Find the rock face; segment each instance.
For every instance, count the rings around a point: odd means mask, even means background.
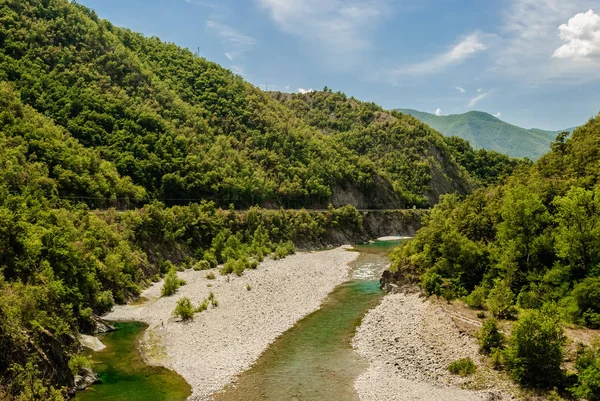
[[[108,332],[115,331],[116,330],[114,326],[113,326],[108,322],[101,318],[95,315],[93,316],[92,317],[93,325],[92,330],[92,334],[100,334]]]
[[[85,390],[89,386],[100,382],[98,375],[88,368],[82,368],[79,375],[75,375],[74,380],[74,386],[75,390],[80,391]]]

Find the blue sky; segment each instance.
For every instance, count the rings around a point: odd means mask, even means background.
[[[479,109],[499,116],[503,120],[528,128],[560,129],[581,124],[600,110],[600,2],[587,0],[146,0],[78,0],[115,24],[186,47],[238,73],[253,84],[275,90],[294,92],[329,87],[362,100],[373,101],[387,108],[413,108],[433,113],[452,114]]]

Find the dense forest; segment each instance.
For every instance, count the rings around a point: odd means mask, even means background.
[[[600,203],[599,181],[600,115],[572,133],[560,134],[551,146],[552,150],[532,166],[521,166],[504,184],[480,189],[463,199],[456,195],[445,195],[425,219],[425,226],[419,231],[415,240],[395,251],[393,269],[404,282],[419,282],[426,293],[450,299],[462,298],[471,308],[486,309],[499,319],[519,319],[514,327],[522,331],[522,337],[513,337],[510,347],[495,355],[496,363],[505,365],[515,379],[526,385],[564,388],[581,397],[596,400],[600,392],[600,350],[579,348],[576,368],[563,371],[564,337],[560,328],[565,324],[600,329]],[[522,341],[532,341],[529,347],[524,347]]]

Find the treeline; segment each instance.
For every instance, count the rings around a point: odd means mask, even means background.
[[[541,311],[534,323],[528,323],[531,332],[566,323],[596,329],[600,328],[600,167],[600,115],[579,128],[567,139],[568,133],[559,135],[550,152],[531,167],[522,166],[502,185],[480,189],[463,199],[455,195],[444,196],[425,220],[425,226],[419,231],[415,240],[394,252],[394,268],[407,282],[419,282],[426,293],[449,299],[462,298],[470,307],[486,309],[500,319],[515,319],[523,313],[523,318],[533,319],[527,310]],[[570,387],[575,394],[583,394],[582,386],[600,383],[600,355],[595,356],[586,366],[590,371],[579,370],[580,384],[572,384],[572,376],[559,376],[563,354],[561,350],[557,368],[555,356],[552,376],[547,376],[539,365],[513,364],[513,376],[525,384]],[[543,361],[544,352],[540,347],[524,350],[517,356],[526,360],[537,352],[541,352],[539,361]],[[564,343],[559,335],[553,344],[562,349]],[[548,339],[542,335],[535,341],[542,342]],[[540,376],[540,381],[530,380],[534,375]]]

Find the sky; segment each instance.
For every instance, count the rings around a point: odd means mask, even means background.
[[[581,125],[600,111],[600,4],[597,0],[467,0],[77,0],[114,24],[185,47],[237,73],[253,84],[269,90],[300,92],[327,87],[365,101],[373,101],[387,109],[411,108],[441,115],[462,113],[472,110],[486,111],[506,121],[523,127],[556,130]]]

